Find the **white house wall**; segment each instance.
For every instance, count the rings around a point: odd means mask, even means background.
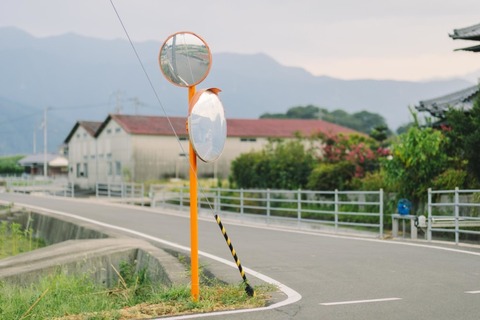
[[[94,177],[95,181],[91,180],[91,185],[95,185],[95,182],[110,183],[125,181],[133,165],[131,140],[131,135],[127,133],[121,128],[119,124],[112,120],[105,127],[97,138],[97,163],[98,171],[96,176]]]
[[[133,176],[136,181],[155,180],[167,177],[172,177],[189,167],[185,159],[188,154],[188,141],[184,140],[178,142],[175,137],[171,136],[134,135],[132,138],[134,164],[133,169]]]
[[[79,126],[72,136],[68,144],[68,150],[69,170],[68,174],[69,180],[83,188],[89,187],[89,182],[96,174],[96,168],[95,164],[96,158],[95,151],[96,141],[83,127]]]
[[[189,166],[188,154],[189,150],[188,139],[181,137],[179,142],[175,136],[141,135],[132,135],[124,131],[112,118],[96,139],[92,137],[80,126],[69,141],[69,160],[71,164],[70,179],[83,188],[94,188],[96,183],[109,183],[130,181],[139,182],[175,177],[182,178],[188,178]],[[198,159],[198,177],[215,177],[223,179],[229,177],[231,162],[241,154],[264,148],[268,142],[268,138],[250,138],[228,137],[222,154],[216,162],[210,163],[205,163]],[[83,163],[87,163],[88,174],[77,176],[77,162],[83,169]]]

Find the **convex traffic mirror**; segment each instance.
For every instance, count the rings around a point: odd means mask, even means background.
[[[208,74],[211,66],[211,53],[209,48],[205,41],[197,35],[191,32],[179,32],[169,36],[160,49],[159,60],[160,68],[165,77],[173,84],[182,87],[190,87],[196,85],[204,80]]]
[[[191,110],[188,120],[188,127],[189,137],[195,152],[200,159],[205,162],[213,162],[219,158],[224,148],[227,134],[227,126],[222,103],[217,94],[220,90],[216,88],[212,88],[197,92],[192,99],[190,108]]]

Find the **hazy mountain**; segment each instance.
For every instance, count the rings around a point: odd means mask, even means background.
[[[152,85],[147,78],[129,43],[123,40],[101,40],[70,34],[54,37],[36,38],[16,28],[0,28],[0,102],[0,154],[26,152],[33,149],[33,127],[40,125],[45,107],[52,108],[48,111],[49,149],[54,150],[64,139],[77,120],[104,120],[107,115],[119,108],[124,113],[156,114],[187,115],[187,90],[173,86],[164,79],[158,67],[158,54],[162,41],[134,43]],[[300,68],[283,66],[264,54],[249,55],[229,53],[214,54],[211,73],[199,87],[218,87],[222,89],[221,98],[225,107],[226,116],[232,118],[257,118],[264,113],[281,113],[294,106],[311,104],[331,110],[340,108],[350,112],[367,110],[384,116],[392,130],[409,121],[408,106],[417,104],[421,100],[428,99],[470,86],[473,82],[462,79],[452,79],[423,82],[363,80],[342,80],[324,76],[315,76]],[[14,130],[15,143],[4,133]],[[43,137],[38,139],[38,146],[43,149]],[[12,124],[10,119],[22,119]]]

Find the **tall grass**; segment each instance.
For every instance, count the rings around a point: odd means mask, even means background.
[[[11,256],[14,256],[20,253],[30,251],[45,246],[44,241],[37,239],[33,238],[33,229],[29,227],[23,230],[21,224],[13,222],[9,223],[8,221],[0,221],[0,259]]]
[[[68,276],[60,270],[36,283],[26,287],[22,287],[0,282],[0,319],[129,319],[133,319],[178,314],[205,312],[243,308],[250,308],[264,306],[268,297],[267,292],[274,291],[272,287],[258,287],[256,297],[249,297],[245,292],[243,285],[227,285],[218,283],[212,286],[202,287],[199,301],[192,301],[189,286],[177,286],[169,287],[158,285],[154,285],[145,277],[146,273],[141,271],[133,273],[131,265],[127,263],[121,265],[118,272],[119,278],[118,284],[113,288],[106,288],[96,283],[87,275]]]

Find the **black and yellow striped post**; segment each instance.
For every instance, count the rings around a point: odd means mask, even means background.
[[[215,218],[217,223],[220,228],[223,235],[234,259],[240,273],[243,279],[243,281],[246,287],[245,288],[246,293],[250,296],[254,296],[255,294],[254,290],[249,284],[246,276],[239,259],[229,237],[228,236],[219,216],[216,213]]]

